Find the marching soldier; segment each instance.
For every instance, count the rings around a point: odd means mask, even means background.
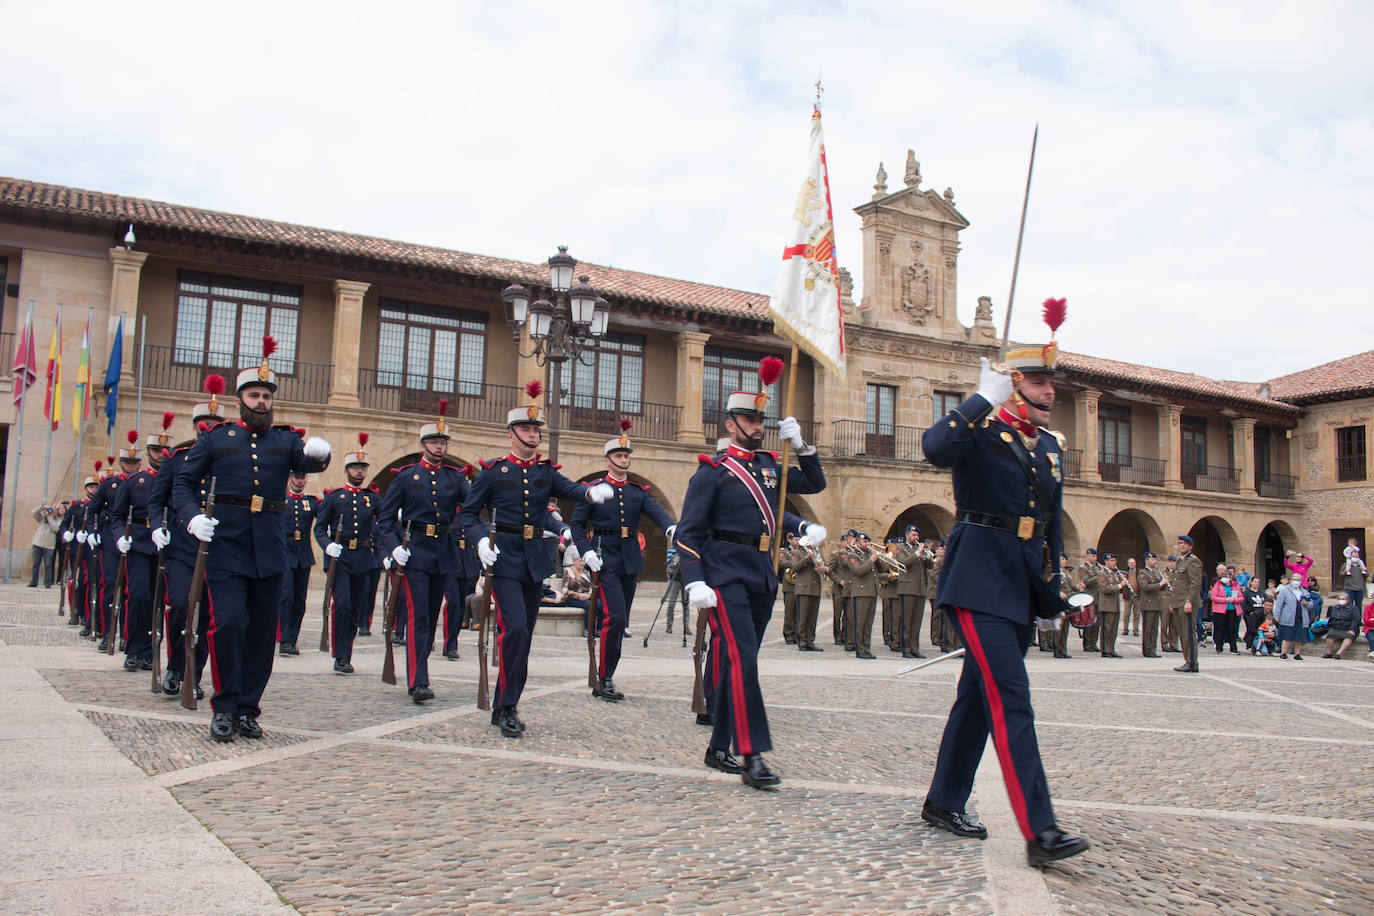
[[[800,652],[819,652],[824,650],[814,644],[823,577],[828,571],[818,551],[813,547],[801,545],[794,535],[789,534],[789,540],[795,539],[798,543],[790,552],[791,559],[789,565],[794,577],[794,584],[796,608],[796,642]]]
[[[319,436],[304,440],[304,430],[273,425],[272,400],[278,384],[268,362],[276,344],[265,336],[262,365],[241,371],[236,378],[240,417],[236,423],[221,423],[207,430],[192,446],[172,486],[171,505],[177,509],[177,523],[202,542],[209,544],[204,598],[212,613],[207,633],[213,682],[211,738],[223,742],[233,741],[236,733],[250,739],[262,738],[260,701],[272,671],[279,602],[287,556],[284,525],[278,516],[284,511],[289,472],[320,472],[328,466],[331,446]],[[215,480],[214,518],[205,516],[200,494]]]
[[[900,647],[904,658],[925,658],[920,650],[919,639],[926,601],[928,572],[935,562],[933,552],[921,541],[919,527],[910,523],[905,529],[903,541],[896,558],[907,568],[897,579],[897,592],[900,609],[898,630]]]
[[[325,493],[315,520],[314,534],[323,551],[340,567],[335,571],[331,599],[331,650],[334,674],[345,675],[353,673],[351,658],[354,642],[361,622],[365,619],[368,589],[373,571],[379,565],[373,547],[381,499],[363,485],[369,465],[364,449],[368,439],[368,433],[359,433],[359,450],[344,456],[346,485]]]
[[[125,670],[151,670],[153,649],[151,637],[152,615],[162,611],[153,607],[153,595],[157,570],[157,547],[152,538],[153,523],[149,515],[153,487],[163,459],[164,448],[171,443],[167,430],[175,416],[172,412],[163,412],[163,434],[150,434],[145,444],[149,468],[136,471],[128,477],[118,492],[113,508],[116,547],[125,558],[128,605]],[[129,452],[137,452],[131,445]],[[131,513],[132,527],[128,525]]]
[[[87,544],[95,543],[100,573],[99,610],[102,639],[98,646],[99,651],[107,650],[109,640],[113,638],[122,615],[123,596],[114,594],[121,556],[116,543],[117,537],[114,527],[114,505],[123,481],[139,469],[141,462],[137,445],[137,432],[131,431],[129,435],[129,447],[119,449],[119,472],[112,469],[101,481],[87,511],[93,514],[95,532],[88,537]],[[121,635],[127,640],[127,631],[121,631]],[[126,670],[137,670],[136,661],[133,669],[126,666]]]
[[[420,462],[397,469],[380,508],[380,529],[397,575],[392,587],[403,589],[398,604],[405,614],[397,613],[398,622],[404,615],[408,694],[417,706],[435,697],[429,679],[428,659],[432,649],[447,581],[457,566],[457,551],[450,534],[458,513],[470,490],[461,470],[442,462],[450,441],[446,399],[440,399],[437,421],[420,426]],[[404,534],[409,533],[409,548],[403,545]]]
[[[825,538],[825,528],[788,513],[777,521],[778,460],[773,453],[761,451],[767,395],[736,391],[727,398],[724,426],[732,441],[724,454],[699,457],[699,465],[688,486],[676,539],[682,562],[682,575],[692,608],[714,608],[710,618],[718,677],[712,710],[713,730],[705,757],[707,766],[729,773],[740,773],[743,783],[759,789],[781,782],[761,754],[773,749],[757,673],[757,653],[776,599],[777,581],[771,553],[772,539],[790,530],[805,534],[805,545],[815,547]],[[788,488],[799,495],[823,491],[825,478],[813,446],[808,448],[793,417],[786,417],[778,425],[779,434],[798,454],[798,466],[789,471]],[[759,375],[765,386],[781,375],[782,361],[768,356]],[[731,744],[744,759],[742,764],[730,754]]]
[[[478,555],[491,580],[491,591],[497,617],[499,666],[491,719],[505,737],[520,737],[525,729],[516,709],[527,677],[532,632],[538,615],[543,580],[553,572],[553,558],[542,541],[549,497],[603,503],[615,497],[615,488],[604,482],[591,485],[576,483],[558,473],[558,467],[538,454],[543,424],[537,400],[543,388],[537,380],[526,384],[526,392],[535,403],[508,411],[509,454],[483,463],[463,506],[459,522],[469,538],[478,538]],[[482,536],[478,530],[483,509],[488,512],[490,534]]]
[[[478,580],[481,574],[481,565],[476,553],[476,541],[467,538],[461,526],[454,524],[450,535],[455,544],[458,562],[453,575],[449,579],[445,597],[444,638],[443,655],[446,659],[455,660],[459,659],[458,642],[459,632],[468,625],[470,618],[468,611],[468,598],[476,593]],[[477,470],[470,464],[461,469],[465,478],[470,484]]]
[[[571,522],[572,540],[590,571],[599,573],[599,588],[591,600],[602,605],[598,668],[598,684],[592,694],[612,703],[625,698],[614,685],[613,678],[621,656],[622,640],[627,629],[638,578],[644,567],[639,539],[641,520],[645,517],[662,530],[671,544],[676,527],[671,517],[649,494],[649,488],[627,481],[632,451],[628,436],[630,421],[624,418],[621,422],[622,435],[604,443],[603,452],[608,472],[590,485],[605,483],[612,488],[614,496],[602,503],[580,502],[573,511]]]
[[[924,454],[935,466],[952,468],[955,501],[960,510],[949,539],[937,596],[966,647],[958,693],[943,735],[933,778],[922,812],[924,820],[958,835],[985,838],[987,829],[964,812],[978,765],[991,733],[1016,820],[1027,843],[1028,862],[1035,867],[1086,851],[1089,842],[1063,832],[1056,824],[1035,735],[1025,657],[1037,618],[1055,618],[1065,609],[1059,594],[1058,572],[1053,561],[1061,551],[1063,445],[1045,428],[1054,401],[1053,370],[1055,343],[1014,349],[1005,354],[1013,375],[993,370],[983,358],[978,391],[924,433]]]
[[[71,601],[75,603],[77,615],[84,625],[77,635],[83,638],[93,637],[96,627],[89,614],[90,602],[89,588],[98,586],[91,567],[93,552],[87,544],[88,535],[86,522],[89,503],[97,491],[99,480],[94,476],[87,476],[83,482],[84,498],[73,501],[64,518],[60,537],[69,547],[75,567],[73,571]],[[97,473],[102,462],[96,462]]]
[[[371,625],[373,620],[378,591],[385,566],[390,562],[390,558],[383,548],[379,533],[373,536],[373,550],[377,563],[370,573],[366,593],[365,608],[360,618],[358,636],[371,636]],[[369,486],[379,506],[382,500],[379,483],[374,480]]]
[[[315,562],[311,538],[320,503],[319,497],[304,493],[307,475],[294,473],[288,475],[287,511],[283,514],[288,555],[287,570],[283,583],[279,613],[279,655],[296,656],[300,654],[297,642],[305,613],[310,574]]]
[[[1176,548],[1179,559],[1171,578],[1170,615],[1174,620],[1184,659],[1183,664],[1173,669],[1180,672],[1198,673],[1196,628],[1197,622],[1197,607],[1204,576],[1202,563],[1192,551],[1193,539],[1187,534],[1178,536]]]
[[[1102,555],[1103,562],[1096,577],[1097,591],[1100,600],[1098,622],[1101,641],[1101,656],[1105,658],[1122,658],[1115,650],[1121,612],[1121,600],[1123,588],[1123,575],[1117,568],[1117,555],[1109,552]]]
[[[780,587],[783,603],[783,616],[782,631],[785,644],[794,645],[797,641],[796,633],[797,631],[795,581],[790,569],[790,564],[798,538],[794,533],[788,533],[784,544],[780,550],[780,564],[784,571],[780,580]]]
[[[874,659],[870,644],[878,594],[877,568],[870,539],[867,533],[858,533],[858,542],[847,562],[847,575],[850,586],[851,639],[857,659]]]
[[[1087,652],[1098,651],[1097,645],[1100,628],[1099,577],[1102,568],[1098,561],[1098,551],[1090,546],[1085,552],[1085,562],[1075,571],[1075,585],[1079,591],[1089,594],[1093,600],[1093,605],[1098,607],[1098,619],[1090,626],[1081,630],[1083,651]]]
[[[1141,594],[1139,599],[1142,619],[1142,655],[1147,658],[1157,658],[1162,657],[1158,650],[1160,614],[1165,608],[1166,596],[1163,573],[1158,567],[1158,560],[1153,552],[1146,551],[1144,555],[1146,566],[1138,572],[1138,581]]]

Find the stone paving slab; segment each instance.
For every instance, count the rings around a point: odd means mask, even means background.
[[[270,748],[285,747],[302,742],[307,738],[271,731],[258,741],[243,740],[227,743],[207,741],[207,726],[205,722],[188,723],[154,720],[89,711],[86,716],[96,724],[113,744],[149,775],[164,773],[217,760],[233,759]]]

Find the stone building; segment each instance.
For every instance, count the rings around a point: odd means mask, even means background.
[[[15,179],[0,177],[0,357],[9,361],[30,300],[42,359],[60,302],[67,400],[87,314],[91,314],[91,375],[103,378],[116,321],[126,320],[116,438],[137,424],[135,391],[142,364],[144,434],[167,408],[177,412],[176,439],[190,440],[189,411],[205,375],[258,363],[263,332],[277,338],[278,416],[346,450],[367,430],[374,477],[385,487],[394,467],[415,460],[416,431],[446,397],[455,431],[450,453],[460,465],[505,452],[505,411],[521,401],[521,385],[545,374],[507,327],[500,290],[513,281],[547,294],[546,266]],[[1265,383],[1236,383],[1067,353],[1054,425],[1069,438],[1066,549],[1075,557],[1089,544],[1124,554],[1167,553],[1177,533],[1192,532],[1206,561],[1224,558],[1274,575],[1286,548],[1312,553],[1324,571],[1350,535],[1364,542],[1374,509],[1367,469],[1374,370],[1373,351]],[[790,499],[793,510],[836,529],[853,527],[888,536],[914,520],[929,537],[947,534],[955,512],[948,475],[921,460],[921,431],[976,387],[978,357],[996,353],[992,300],[980,297],[972,328],[956,317],[959,232],[969,224],[954,206],[953,193],[922,188],[918,165],[910,154],[902,188],[889,194],[882,174],[872,199],[857,208],[863,224],[863,302],[845,297],[849,378],[844,384],[800,359],[796,414],[824,457],[831,486],[821,495]],[[558,456],[567,475],[586,479],[604,470],[600,447],[623,415],[634,422],[634,476],[675,513],[701,452],[717,439],[722,398],[753,383],[758,358],[788,353],[766,316],[767,295],[589,264],[577,265],[612,306],[609,332],[580,363],[561,372]],[[19,454],[9,379],[0,382],[0,435],[5,435],[5,505],[18,495],[16,553],[26,556],[31,524],[26,511],[43,498],[42,378],[27,400],[23,453]],[[76,480],[109,452],[98,382],[95,411],[79,444],[66,421],[54,435],[48,498],[71,497]],[[662,572],[665,543],[655,532],[647,544],[650,574]],[[341,484],[343,468],[335,466],[312,489]]]

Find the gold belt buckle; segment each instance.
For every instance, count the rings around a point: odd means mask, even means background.
[[[630,535],[628,527],[624,526],[621,526],[620,531],[620,537],[623,539],[628,539]]]
[[[771,548],[771,537],[767,534],[761,534],[759,540],[759,552],[769,552]]]
[[[301,532],[297,531],[293,531],[293,539],[298,541],[301,540]]]
[[[348,549],[353,550],[357,549],[357,539],[355,538],[348,541]]]
[[[459,542],[458,546],[460,550],[466,550],[465,538],[461,538]]]
[[[430,537],[435,537],[435,525],[431,524],[427,524],[425,527],[425,536]]]
[[[263,508],[263,497],[260,495],[253,495],[250,501],[250,513],[260,513]]]
[[[1022,516],[1019,520],[1017,531],[1017,536],[1023,540],[1029,540],[1033,535],[1035,521],[1033,517]]]
[[[534,538],[534,526],[527,524],[523,526],[522,537],[526,540],[530,540]]]

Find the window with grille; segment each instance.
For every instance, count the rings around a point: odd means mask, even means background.
[[[1099,464],[1126,466],[1131,465],[1131,411],[1130,406],[1107,403],[1098,403],[1099,429]]]
[[[302,288],[278,283],[222,277],[183,271],[178,276],[176,323],[174,335],[174,362],[209,367],[232,372],[262,364],[262,336],[271,335],[277,343],[277,349],[270,359],[271,370],[282,375],[293,375],[295,368]]]
[[[1257,481],[1268,482],[1271,478],[1272,471],[1271,458],[1271,427],[1256,425],[1254,432],[1254,460],[1255,476]]]
[[[641,414],[642,406],[645,337],[641,336],[607,333],[582,352],[581,359],[566,361],[562,367],[562,389],[568,393],[569,404],[573,410],[605,412],[615,414]]]
[[[758,392],[760,388],[758,373],[760,360],[767,354],[728,350],[709,346],[704,351],[703,374],[703,418],[706,423],[718,422],[723,414],[724,408],[730,394],[736,391]],[[775,426],[781,404],[778,400],[778,383],[776,382],[765,389],[770,399],[764,413],[769,421],[768,425]]]
[[[1338,482],[1361,481],[1366,480],[1366,428],[1362,425],[1339,428],[1335,430],[1335,446]]]
[[[1207,422],[1205,418],[1183,415],[1181,419],[1181,459],[1183,472],[1189,474],[1205,474],[1207,466]]]
[[[965,399],[965,395],[954,392],[935,390],[933,394],[933,422],[947,415]]]
[[[482,396],[483,391],[487,318],[482,313],[424,307],[384,299],[380,304],[378,341],[377,384],[385,386],[401,387],[413,392],[431,392],[442,395]]]

